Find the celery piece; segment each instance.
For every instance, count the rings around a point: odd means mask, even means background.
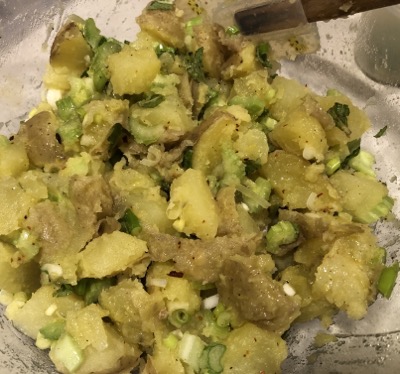
[[[63,144],[65,151],[73,151],[78,152],[80,149],[79,140],[83,132],[82,128],[82,124],[79,119],[74,117],[70,119],[66,122],[62,124],[57,130],[57,134],[61,137],[61,143]]]
[[[106,39],[100,34],[100,30],[97,27],[93,18],[89,18],[85,21],[84,25],[83,34],[86,40],[91,47],[92,49],[96,49],[100,43]]]
[[[61,362],[65,367],[71,373],[75,371],[80,367],[84,360],[84,356],[82,351],[76,342],[69,334],[65,334],[56,342],[52,348],[54,352],[54,356],[55,360]]]
[[[45,338],[52,341],[57,340],[58,340],[64,331],[65,325],[65,320],[60,319],[51,323],[50,323],[39,330],[39,331],[43,336]]]
[[[360,150],[360,151],[356,156],[349,160],[348,165],[355,170],[367,175],[374,177],[376,176],[376,175],[373,169],[372,169],[375,162],[375,157],[370,153],[363,150]]]
[[[185,332],[179,344],[179,357],[183,362],[187,364],[197,373],[199,369],[199,364],[200,358],[204,349],[206,345],[201,338],[195,335]]]
[[[253,119],[257,119],[263,112],[265,107],[265,104],[263,100],[256,96],[249,96],[251,97],[237,95],[233,97],[233,98],[229,100],[228,105],[239,105],[245,108]]]
[[[399,270],[399,263],[397,262],[392,265],[383,269],[379,278],[377,287],[379,292],[386,298],[390,298],[392,292],[395,285]]]
[[[118,221],[121,225],[121,231],[127,233],[131,235],[136,235],[141,231],[141,227],[140,222],[138,218],[133,212],[131,209],[127,209],[124,214],[122,218]]]
[[[72,117],[76,114],[76,107],[71,97],[68,96],[61,99],[56,102],[57,109],[57,113],[60,118],[65,121],[69,120]]]
[[[179,340],[177,336],[172,333],[170,333],[167,337],[163,339],[163,345],[168,348],[172,350],[176,348],[179,342]]]
[[[289,221],[279,221],[278,223],[270,227],[266,235],[267,247],[267,251],[268,251],[274,254],[278,254],[280,246],[289,244],[297,240],[299,233],[299,229],[297,225]]]
[[[18,250],[23,254],[24,258],[24,262],[28,262],[29,261],[39,253],[39,247],[36,242],[37,240],[36,236],[34,235],[30,232],[26,230],[22,230],[19,235],[17,239],[13,241],[13,243]]]
[[[341,165],[341,161],[339,156],[335,156],[326,163],[325,170],[327,175],[329,176],[333,175],[336,171],[340,169]]]

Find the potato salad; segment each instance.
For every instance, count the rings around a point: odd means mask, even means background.
[[[6,305],[5,314],[19,330],[34,340],[38,349],[46,350],[59,373],[228,374],[278,374],[288,353],[283,334],[293,325],[316,319],[326,328],[340,310],[353,319],[362,319],[379,293],[389,298],[398,273],[398,264],[386,265],[386,250],[378,245],[372,224],[389,216],[394,203],[385,184],[375,177],[373,155],[361,147],[361,137],[371,127],[368,117],[344,94],[332,88],[319,95],[300,82],[280,76],[270,43],[250,41],[234,26],[227,29],[212,23],[203,10],[180,1],[161,1],[151,1],[136,21],[141,28],[134,41],[121,41],[102,34],[94,19],[71,16],[58,33],[51,48],[49,64],[43,80],[44,95],[13,137],[0,136],[0,301]]]

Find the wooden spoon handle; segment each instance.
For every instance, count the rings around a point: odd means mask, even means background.
[[[303,7],[307,18],[309,22],[313,22],[334,19],[365,11],[399,4],[400,0],[325,0],[302,0]]]

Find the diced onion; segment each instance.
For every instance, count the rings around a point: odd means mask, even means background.
[[[218,305],[219,301],[219,295],[217,294],[215,295],[214,295],[204,299],[203,302],[203,308],[206,309],[212,309],[216,307]]]
[[[166,279],[158,278],[151,278],[153,279],[149,279],[147,283],[148,286],[152,286],[161,288],[165,288],[167,285],[167,281]]]
[[[52,316],[55,312],[57,309],[58,308],[56,304],[52,303],[54,304],[52,304],[46,309],[45,314],[47,316]]]
[[[286,283],[283,285],[283,289],[285,293],[285,294],[291,297],[295,295],[296,293],[296,292],[292,286],[288,283]]]

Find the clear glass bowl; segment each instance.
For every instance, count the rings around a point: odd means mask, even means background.
[[[148,0],[62,0],[3,0],[0,4],[0,78],[1,84],[0,107],[0,124],[1,132],[8,135],[16,131],[20,121],[26,117],[28,111],[40,101],[42,76],[48,59],[49,49],[56,32],[68,15],[74,13],[84,17],[93,17],[105,35],[132,40],[137,30],[134,20]],[[370,79],[360,70],[354,59],[354,48],[361,17],[355,16],[346,19],[318,24],[321,37],[321,48],[318,53],[299,58],[294,62],[283,62],[281,74],[300,80],[321,94],[329,88],[336,88],[347,94],[354,102],[365,110],[374,124],[374,128],[365,136],[363,145],[376,154],[379,177],[386,182],[392,197],[399,198],[400,192],[400,88],[394,86],[381,84]],[[379,299],[372,305],[366,318],[360,321],[351,321],[341,314],[336,317],[335,322],[329,329],[339,340],[335,343],[331,343],[319,349],[312,347],[315,334],[323,329],[317,321],[304,325],[295,326],[286,335],[289,345],[289,356],[283,366],[283,372],[305,374],[318,373],[365,374],[396,373],[400,367],[400,319],[397,314],[400,309],[400,287],[396,287],[390,300]],[[31,340],[13,328],[0,309],[0,374],[55,373],[46,353],[36,348]],[[399,259],[400,237],[399,221],[379,222],[375,228],[381,245],[387,248],[390,254],[388,262]],[[372,136],[386,124],[388,128],[386,135],[378,139]],[[400,205],[397,201],[394,208],[395,217],[400,217]],[[400,45],[400,32],[397,37]]]

